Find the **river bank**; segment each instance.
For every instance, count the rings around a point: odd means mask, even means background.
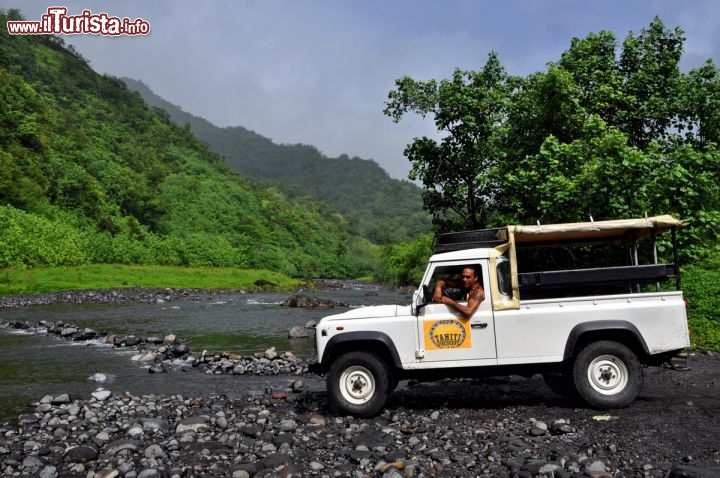
[[[0,295],[30,295],[68,291],[128,289],[151,289],[164,288],[193,290],[193,289],[216,290],[270,290],[285,291],[304,286],[307,281],[290,277],[275,271],[229,267],[185,267],[153,265],[105,264],[86,264],[75,266],[37,267],[25,269],[0,269]]]
[[[14,309],[55,304],[110,304],[155,303],[179,300],[191,300],[221,295],[228,292],[220,290],[218,291],[198,289],[150,288],[115,288],[113,289],[106,289],[67,291],[33,294],[11,295],[0,296],[0,309]]]
[[[252,286],[242,289],[237,289],[149,287],[131,287],[79,290],[71,290],[31,294],[0,295],[0,309],[14,309],[55,304],[144,304],[161,303],[182,300],[205,300],[209,298],[218,297],[230,294],[264,292],[276,290],[274,284],[264,281],[257,281]],[[309,292],[316,293],[344,289],[363,282],[348,280],[339,280],[307,279],[303,281],[296,281],[294,287],[285,287],[280,289],[289,293],[296,292]]]

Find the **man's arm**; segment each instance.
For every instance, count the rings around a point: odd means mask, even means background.
[[[459,287],[459,281],[452,279],[437,279],[432,300],[432,302],[442,302],[443,294],[443,287],[448,286],[454,288]]]
[[[485,298],[484,288],[478,287],[477,289],[468,299],[467,305],[462,305],[448,297],[441,295],[440,302],[454,308],[462,314],[468,320],[475,312]]]

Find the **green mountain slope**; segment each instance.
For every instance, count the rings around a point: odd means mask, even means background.
[[[291,200],[276,188],[261,187],[237,175],[188,130],[170,121],[167,115],[149,108],[138,94],[129,90],[121,80],[95,73],[81,56],[67,47],[60,38],[49,36],[9,36],[6,29],[7,19],[22,19],[17,11],[0,12],[0,268],[101,262],[252,267],[273,269],[292,275],[315,276],[343,276],[367,273],[372,263],[371,246],[348,232],[344,218],[313,201],[297,198]]]
[[[410,182],[393,179],[374,161],[342,155],[338,158],[330,158],[321,154],[315,147],[303,144],[279,145],[256,133],[240,126],[224,128],[216,127],[206,120],[188,113],[158,96],[140,81],[123,78],[130,89],[138,91],[148,104],[166,111],[174,122],[181,125],[189,124],[191,130],[198,138],[207,143],[210,149],[223,157],[228,166],[243,176],[258,179],[280,185],[287,192],[293,196],[307,194],[322,202],[348,219],[349,225],[355,233],[363,236],[376,243],[384,243],[412,239],[431,229],[430,215],[422,210],[421,189]]]

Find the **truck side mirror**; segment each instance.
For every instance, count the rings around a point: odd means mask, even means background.
[[[411,307],[412,309],[412,314],[417,316],[420,310],[428,304],[430,296],[430,290],[427,285],[423,285],[420,291],[416,290],[413,295],[413,299]],[[422,299],[418,296],[422,293]]]
[[[418,304],[418,310],[427,305],[430,301],[431,294],[428,285],[423,285],[422,287],[423,297],[422,302]]]

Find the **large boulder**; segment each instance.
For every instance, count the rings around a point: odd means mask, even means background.
[[[301,294],[297,294],[286,299],[281,303],[281,306],[286,307],[298,307],[315,308],[326,309],[335,307],[337,303],[329,299],[322,299]]]
[[[291,328],[287,336],[292,339],[299,338],[307,338],[311,337],[314,333],[316,326],[316,322],[313,320],[309,320],[304,327],[300,326],[296,326]]]
[[[291,328],[288,334],[288,337],[293,339],[300,338],[309,338],[312,333],[312,329],[308,329],[307,327],[297,326]]]

